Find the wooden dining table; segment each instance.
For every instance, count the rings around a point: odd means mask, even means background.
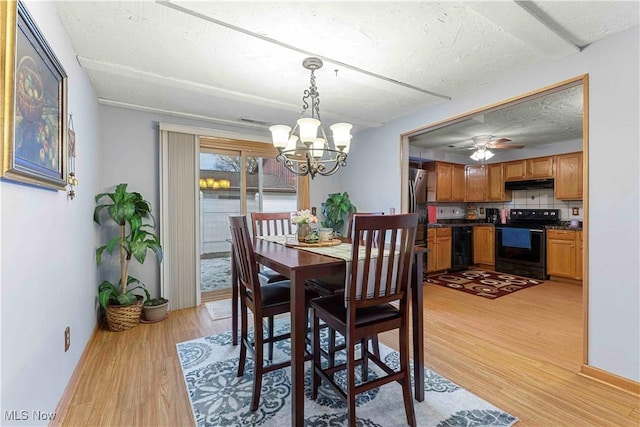
[[[304,381],[305,339],[307,332],[307,312],[305,304],[305,283],[308,279],[343,273],[345,269],[345,260],[303,250],[258,238],[253,238],[255,258],[258,263],[278,272],[290,279],[291,340],[291,391],[292,401],[291,406],[292,426],[304,426]],[[411,283],[411,292],[413,327],[413,356],[414,364],[415,400],[424,401],[424,358],[422,296],[423,256],[429,250],[421,245],[414,248],[415,259]],[[234,258],[232,260],[232,340],[235,346],[238,341],[238,284]]]

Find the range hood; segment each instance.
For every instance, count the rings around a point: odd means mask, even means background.
[[[545,189],[554,188],[554,181],[551,177],[547,179],[528,180],[518,181],[509,181],[505,182],[505,190],[516,190],[539,189]]]

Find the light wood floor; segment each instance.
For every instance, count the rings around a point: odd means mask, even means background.
[[[581,376],[577,374],[581,360],[581,289],[574,285],[550,282],[492,301],[434,285],[425,285],[425,359],[428,366],[458,384],[520,419],[516,427],[539,426],[608,426],[623,427],[640,425],[640,397]],[[200,307],[172,312],[167,320],[154,324],[142,324],[129,331],[117,333],[99,330],[90,344],[83,366],[78,368],[78,387],[69,398],[67,409],[57,420],[64,426],[174,426],[193,425],[192,415],[175,347],[176,343],[221,332],[230,329],[230,319],[212,321],[205,307]],[[381,340],[391,347],[397,348],[393,335],[384,335]]]

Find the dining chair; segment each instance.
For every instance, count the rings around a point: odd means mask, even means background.
[[[252,212],[251,217],[252,235],[255,237],[293,234],[293,229],[291,219],[291,214],[288,212]],[[262,267],[259,272],[259,279],[264,283],[271,283],[284,280],[288,280],[288,278],[266,267]]]
[[[317,293],[321,296],[331,296],[339,294],[344,294],[345,288],[345,274],[341,274],[311,279],[306,282],[307,288]],[[353,237],[353,225],[355,216],[361,216],[384,215],[384,212],[357,212],[350,213],[347,224],[346,233],[344,240],[351,243]],[[328,352],[329,363],[333,364],[335,352],[340,350],[344,347],[335,347],[336,338],[334,329],[329,329]],[[377,335],[370,337],[374,353],[379,358],[379,343]]]
[[[265,343],[271,345],[275,342],[290,338],[290,333],[273,336],[273,316],[290,312],[290,282],[287,280],[269,284],[262,284],[258,278],[258,268],[247,223],[246,216],[229,216],[229,223],[232,239],[233,252],[236,258],[238,279],[240,291],[240,308],[241,318],[240,355],[237,376],[241,377],[244,372],[247,350],[251,353],[254,363],[253,388],[252,392],[251,411],[257,410],[259,402],[263,375],[268,372],[290,366],[291,360],[264,365],[263,347]],[[249,341],[248,330],[248,314],[247,309],[252,313],[254,329],[253,341]],[[270,320],[266,339],[263,334],[263,322],[266,317]]]
[[[312,399],[316,399],[321,380],[327,382],[347,401],[348,426],[356,426],[355,407],[356,395],[390,382],[399,382],[402,387],[404,406],[408,425],[416,425],[410,381],[409,350],[409,288],[413,258],[413,250],[417,221],[416,213],[385,216],[355,216],[353,227],[352,260],[348,269],[349,280],[344,294],[315,298],[310,301],[312,316],[312,348],[313,356]],[[319,325],[321,320],[345,337],[346,353],[346,362],[332,366],[322,365],[321,359]],[[397,371],[371,352],[364,343],[367,337],[398,329],[399,353],[399,367]],[[374,380],[368,381],[368,364],[370,360],[384,372]],[[334,378],[334,373],[346,369],[346,384],[343,389]],[[356,385],[355,364],[361,365],[362,381]],[[360,357],[356,359],[355,350],[360,343]]]

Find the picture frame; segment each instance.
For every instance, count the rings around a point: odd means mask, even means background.
[[[67,183],[67,157],[68,153],[67,128],[67,74],[58,59],[22,2],[0,2],[0,18],[6,25],[6,31],[1,35],[0,46],[0,59],[3,71],[1,85],[4,102],[0,123],[3,133],[2,150],[0,155],[1,179],[64,191]]]

